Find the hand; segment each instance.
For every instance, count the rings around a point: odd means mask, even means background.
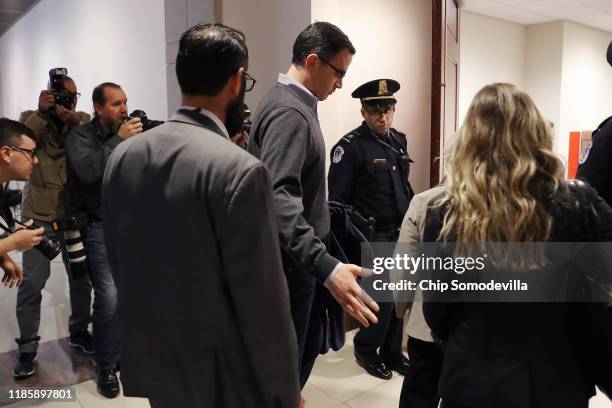
[[[56,105],[55,108],[57,114],[60,119],[70,127],[74,127],[80,125],[80,115],[76,111],[67,109],[63,106],[59,105]]]
[[[42,90],[39,96],[38,108],[41,113],[44,113],[49,111],[49,109],[55,106],[55,98],[51,91],[46,90]]]
[[[243,148],[246,148],[249,140],[249,133],[243,130],[241,132],[236,134],[229,139],[235,144]]]
[[[125,140],[143,131],[143,126],[140,118],[135,117],[121,124],[117,133],[121,138]]]
[[[369,321],[376,324],[378,321],[372,310],[378,312],[379,308],[376,302],[371,299],[359,285],[356,280],[357,276],[362,276],[366,277],[372,275],[372,271],[353,264],[344,264],[332,279],[329,284],[330,292],[346,312],[357,320],[365,327],[369,326]]]
[[[300,402],[298,408],[305,408],[305,400],[302,395],[301,397],[300,395]]]
[[[10,288],[14,286],[20,287],[23,282],[23,274],[21,268],[6,254],[0,257],[0,266],[4,271],[4,275],[2,279],[2,283]]]
[[[24,228],[18,230],[14,232],[5,239],[11,240],[12,246],[14,250],[22,251],[31,249],[38,244],[42,240],[44,232],[44,228],[41,227],[33,230]]]

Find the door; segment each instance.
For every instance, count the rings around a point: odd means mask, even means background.
[[[459,29],[460,25],[459,0],[433,0],[432,27],[432,86],[431,147],[430,186],[438,185],[443,176],[445,151],[457,129],[459,69],[460,56],[459,47]]]

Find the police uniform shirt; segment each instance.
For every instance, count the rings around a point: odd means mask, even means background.
[[[403,218],[413,194],[411,187],[408,181],[408,168],[404,172],[401,165],[402,157],[408,161],[406,136],[392,128],[386,137],[376,136],[363,121],[361,126],[344,136],[331,150],[331,162],[328,176],[329,194],[329,200],[351,205],[365,217],[375,217],[377,228],[383,228],[387,226],[398,226]]]
[[[577,174],[577,178],[581,178],[589,182],[604,200],[610,205],[612,205],[612,120],[607,120],[607,123],[604,122],[593,134],[591,141],[582,154]]]

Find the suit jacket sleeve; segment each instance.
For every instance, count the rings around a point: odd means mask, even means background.
[[[281,263],[277,231],[275,222],[270,179],[267,170],[262,164],[258,164],[241,178],[230,199],[220,233],[220,244],[228,288],[250,361],[268,406],[297,407],[300,396],[297,362],[297,342],[290,314],[288,290]],[[272,353],[280,358],[269,359]]]
[[[105,167],[109,157],[113,150],[122,140],[117,134],[104,142],[101,149],[94,139],[97,135],[87,130],[90,125],[86,124],[75,128],[70,132],[66,140],[66,151],[67,157],[76,175],[83,184],[90,184],[100,182],[103,176]]]
[[[275,111],[266,125],[266,134],[262,142],[261,159],[269,169],[272,176],[272,184],[274,195],[274,203],[281,247],[286,254],[305,271],[314,275],[319,281],[323,283],[339,261],[330,255],[322,241],[316,236],[312,227],[304,217],[303,192],[301,178],[304,165],[310,146],[310,130],[306,119],[294,109],[285,108]]]

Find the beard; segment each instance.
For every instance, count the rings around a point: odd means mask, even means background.
[[[245,107],[244,103],[245,91],[245,85],[243,82],[241,91],[239,95],[233,101],[229,103],[226,109],[225,119],[225,123],[224,123],[230,137],[242,131],[243,122],[245,117]]]

